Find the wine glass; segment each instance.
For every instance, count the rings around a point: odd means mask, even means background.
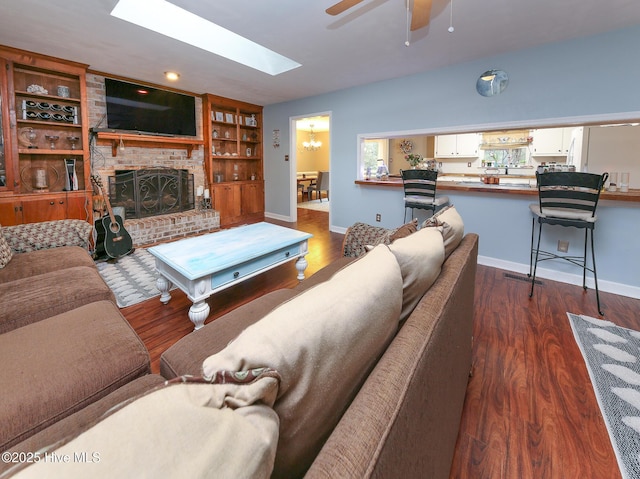
[[[79,137],[75,136],[70,136],[66,138],[71,144],[71,150],[75,150],[76,149],[76,145],[79,139]]]
[[[45,135],[45,138],[50,141],[50,149],[55,149],[55,143],[59,140],[59,136],[55,135]]]

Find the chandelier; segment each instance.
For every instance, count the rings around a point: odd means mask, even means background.
[[[319,149],[322,145],[322,142],[318,141],[316,141],[314,132],[313,131],[313,123],[309,125],[310,128],[309,139],[308,143],[307,141],[303,142],[303,145],[306,150],[315,151]]]

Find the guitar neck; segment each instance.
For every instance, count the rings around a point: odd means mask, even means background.
[[[92,176],[92,180],[94,183],[99,188],[106,205],[108,214],[110,218],[112,224],[115,224],[116,222],[115,216],[112,209],[107,193],[104,188],[101,180],[96,177]]]

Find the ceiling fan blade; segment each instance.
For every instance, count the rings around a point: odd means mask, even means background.
[[[343,0],[326,9],[326,13],[333,16],[338,15],[352,7],[363,1],[364,0]]]
[[[430,21],[431,10],[432,6],[432,0],[413,0],[413,8],[411,18],[411,23],[410,30],[414,31],[424,27],[428,25]]]

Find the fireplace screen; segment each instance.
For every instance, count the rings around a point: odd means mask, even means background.
[[[129,170],[116,171],[114,176],[109,178],[109,196],[112,207],[120,206],[125,208],[125,218],[141,218],[190,210],[194,208],[193,175],[186,170],[181,170],[166,168],[157,168],[155,169]]]

